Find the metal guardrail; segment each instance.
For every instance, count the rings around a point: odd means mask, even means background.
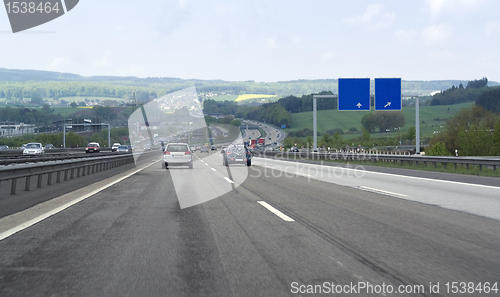
[[[395,165],[398,161],[401,165],[406,162],[410,164],[416,164],[423,163],[426,167],[429,163],[437,167],[437,163],[442,163],[445,168],[447,164],[454,164],[455,169],[457,169],[457,164],[461,164],[465,165],[468,171],[470,165],[478,165],[481,171],[483,166],[491,166],[496,173],[497,166],[500,166],[500,157],[495,158],[475,157],[447,157],[435,156],[413,155],[398,155],[386,154],[364,153],[351,153],[335,152],[331,153],[325,152],[263,152],[261,153],[255,152],[254,155],[261,157],[273,156],[273,158],[280,157],[288,159],[299,158],[318,160],[324,159],[337,160],[353,160],[369,162],[393,162]]]
[[[11,168],[4,168],[0,169],[0,186],[5,181],[11,181],[11,195],[16,195],[17,181],[25,177],[25,191],[30,191],[31,177],[37,176],[37,188],[41,188],[43,175],[47,174],[47,185],[52,185],[52,175],[56,173],[56,183],[61,183],[61,174],[64,181],[78,177],[110,169],[134,162],[133,155],[130,153],[117,155],[99,157],[88,159],[68,160],[55,163],[49,162],[44,162],[40,164],[32,164],[24,166],[15,166]]]
[[[51,161],[84,158],[107,156],[120,154],[124,153],[100,152],[102,153],[94,153],[90,154],[80,153],[73,154],[63,153],[53,153],[47,154],[47,153],[39,155],[27,155],[5,156],[0,156],[0,165],[20,164],[27,163],[34,163]]]

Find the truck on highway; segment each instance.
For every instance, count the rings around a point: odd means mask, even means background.
[[[264,145],[265,143],[265,138],[262,138],[262,137],[258,139],[258,144],[260,145]]]

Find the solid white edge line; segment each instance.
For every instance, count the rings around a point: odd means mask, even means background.
[[[64,13],[67,13],[68,12],[66,6],[65,0],[61,1],[63,8]]]
[[[224,177],[224,179],[230,183],[234,183],[232,180],[227,177]]]
[[[267,202],[263,201],[257,201],[258,203],[276,215],[285,221],[294,221],[293,219],[288,216],[284,214],[280,211],[268,204]]]
[[[496,189],[500,189],[500,187],[477,184],[468,183],[452,181],[437,179],[425,178],[421,177],[417,177],[402,175],[387,173],[376,172],[367,170],[361,170],[342,167],[342,169],[354,171],[362,171],[373,174],[385,175],[388,176],[401,177],[413,179],[426,180],[424,181],[441,182],[455,184],[465,185]],[[270,160],[294,164],[297,163],[313,167],[317,166],[318,167],[329,167],[331,166],[318,165],[314,165],[306,163],[295,162],[280,160],[276,160],[272,159]],[[255,165],[259,166],[258,164]],[[283,171],[282,169],[279,170]],[[256,161],[259,162],[259,160]],[[362,166],[364,165],[359,165]]]
[[[216,169],[214,168],[210,168],[214,171],[216,171]]]
[[[58,213],[67,208],[96,194],[105,189],[129,177],[146,168],[151,166],[157,162],[153,162],[155,163],[150,164],[139,169],[108,184],[89,193],[79,197],[74,200],[56,208],[41,215],[19,225],[10,229],[0,233],[0,241],[11,236],[12,235],[29,227],[53,215]]]
[[[407,195],[403,194],[396,193],[383,190],[377,189],[372,188],[363,186],[359,186],[359,188],[368,190],[378,192],[385,193],[398,196],[407,197]]]

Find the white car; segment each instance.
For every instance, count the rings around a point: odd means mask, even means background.
[[[164,166],[167,170],[169,166],[187,166],[191,169],[193,169],[193,160],[192,153],[187,143],[169,143],[165,148],[163,155]]]
[[[112,148],[112,152],[117,151],[118,147],[122,145],[119,143],[115,143],[113,144],[111,150]]]
[[[23,155],[40,155],[44,153],[44,148],[41,143],[27,143],[23,151]]]

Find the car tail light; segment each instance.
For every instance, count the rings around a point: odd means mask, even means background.
[[[170,155],[170,152],[166,151],[164,151],[163,154],[166,155]]]
[[[234,161],[234,159],[229,159],[232,161]]]
[[[227,152],[227,155],[231,154],[231,152]]]
[[[191,155],[191,152],[190,151],[186,151],[185,154],[186,155]]]

